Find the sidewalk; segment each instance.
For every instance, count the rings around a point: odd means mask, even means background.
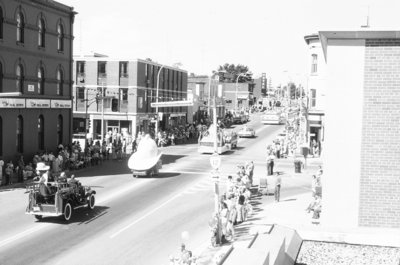
[[[270,188],[269,196],[261,195],[254,195],[252,201],[254,212],[246,222],[235,227],[236,235],[235,242],[226,244],[222,246],[214,248],[209,247],[202,252],[199,259],[198,265],[215,264],[223,264],[223,259],[236,249],[247,248],[256,234],[268,233],[274,224],[278,224],[296,230],[303,240],[309,240],[331,242],[337,242],[353,244],[363,244],[400,247],[400,231],[396,229],[366,228],[350,228],[328,227],[323,224],[323,219],[319,220],[312,219],[312,213],[307,213],[306,209],[311,200],[311,186],[309,190],[305,189],[302,193],[284,198],[278,203],[273,203],[273,195]],[[276,163],[276,171],[281,171],[283,178],[286,183],[290,183],[290,181],[307,181],[311,185],[311,177],[322,163],[319,158],[308,159],[308,164],[307,168],[302,170],[302,173],[294,173],[293,161],[288,159],[280,160]],[[286,189],[284,184],[282,190]],[[222,259],[221,263],[216,262]],[[255,184],[259,181],[255,179]]]
[[[301,224],[307,224],[311,226],[315,226],[311,221],[312,214],[305,211],[311,200],[311,175],[315,174],[322,162],[319,158],[314,158],[307,160],[307,169],[302,169],[302,173],[295,173],[292,159],[289,158],[285,159],[276,159],[274,170],[282,173],[283,184],[282,191],[287,187],[297,185],[310,185],[310,190],[306,189],[299,195],[288,198],[283,198],[279,203],[274,203],[273,188],[271,184],[268,185],[268,195],[260,195],[257,191],[257,187],[253,187],[253,193],[251,203],[253,207],[253,214],[249,217],[247,221],[239,225],[235,226],[235,241],[215,248],[209,246],[203,250],[199,256],[197,265],[216,264],[223,264],[218,262],[230,253],[231,249],[246,248],[251,242],[257,233],[267,233],[272,229],[273,224],[292,225],[289,223],[294,221]],[[261,167],[256,167],[254,175],[254,184],[258,186],[260,176],[265,175],[265,170]],[[268,183],[273,183],[272,176],[268,176]]]

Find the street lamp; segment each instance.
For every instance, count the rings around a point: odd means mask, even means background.
[[[157,76],[157,80],[156,97],[156,103],[158,103],[159,98],[159,80],[161,71],[164,67],[164,65],[163,65],[159,68]],[[158,111],[158,104],[156,106],[156,119],[155,134],[155,138],[157,137],[158,131],[159,116]]]
[[[240,73],[237,77],[236,80],[236,86],[235,101],[235,110],[239,109],[238,108],[238,81],[241,75],[242,76],[245,76],[250,73],[248,72],[244,73]]]

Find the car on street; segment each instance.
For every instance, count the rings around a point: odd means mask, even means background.
[[[28,198],[28,205],[25,212],[27,214],[34,215],[37,220],[41,220],[44,216],[62,216],[65,221],[69,221],[73,214],[73,210],[86,206],[90,210],[94,210],[96,191],[91,189],[89,186],[82,186],[78,180],[71,178],[73,179],[62,181],[58,181],[46,183],[38,181],[34,181],[33,183],[27,185],[27,189],[29,193]]]
[[[255,130],[253,128],[246,126],[242,127],[238,132],[238,136],[241,138],[242,137],[255,137]]]

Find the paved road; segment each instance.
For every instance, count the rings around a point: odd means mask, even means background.
[[[176,145],[178,146],[163,148],[163,168],[158,178],[132,178],[125,161],[109,161],[98,167],[91,168],[79,173],[79,178],[84,185],[91,185],[97,192],[95,210],[80,209],[74,212],[72,220],[67,224],[58,218],[46,218],[38,222],[32,216],[23,214],[28,199],[24,189],[0,192],[0,264],[167,264],[168,255],[177,253],[182,240],[181,235],[184,230],[190,234],[186,242],[190,249],[207,245],[209,241],[208,221],[214,209],[213,184],[210,177],[209,155],[197,154],[197,145]],[[256,164],[255,174],[264,174],[265,147],[282,128],[282,126],[264,126],[259,123],[259,116],[255,115],[252,122],[257,131],[257,139],[240,139],[238,149],[222,155],[221,178],[221,189],[222,191],[227,175],[236,173],[236,166],[252,159]],[[306,183],[303,182],[293,185],[291,192],[299,192]],[[282,197],[286,196],[283,190]]]

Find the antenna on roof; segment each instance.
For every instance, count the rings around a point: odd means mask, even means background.
[[[369,5],[368,7],[367,18],[366,25],[361,25],[362,28],[369,28],[370,27],[369,22]]]

